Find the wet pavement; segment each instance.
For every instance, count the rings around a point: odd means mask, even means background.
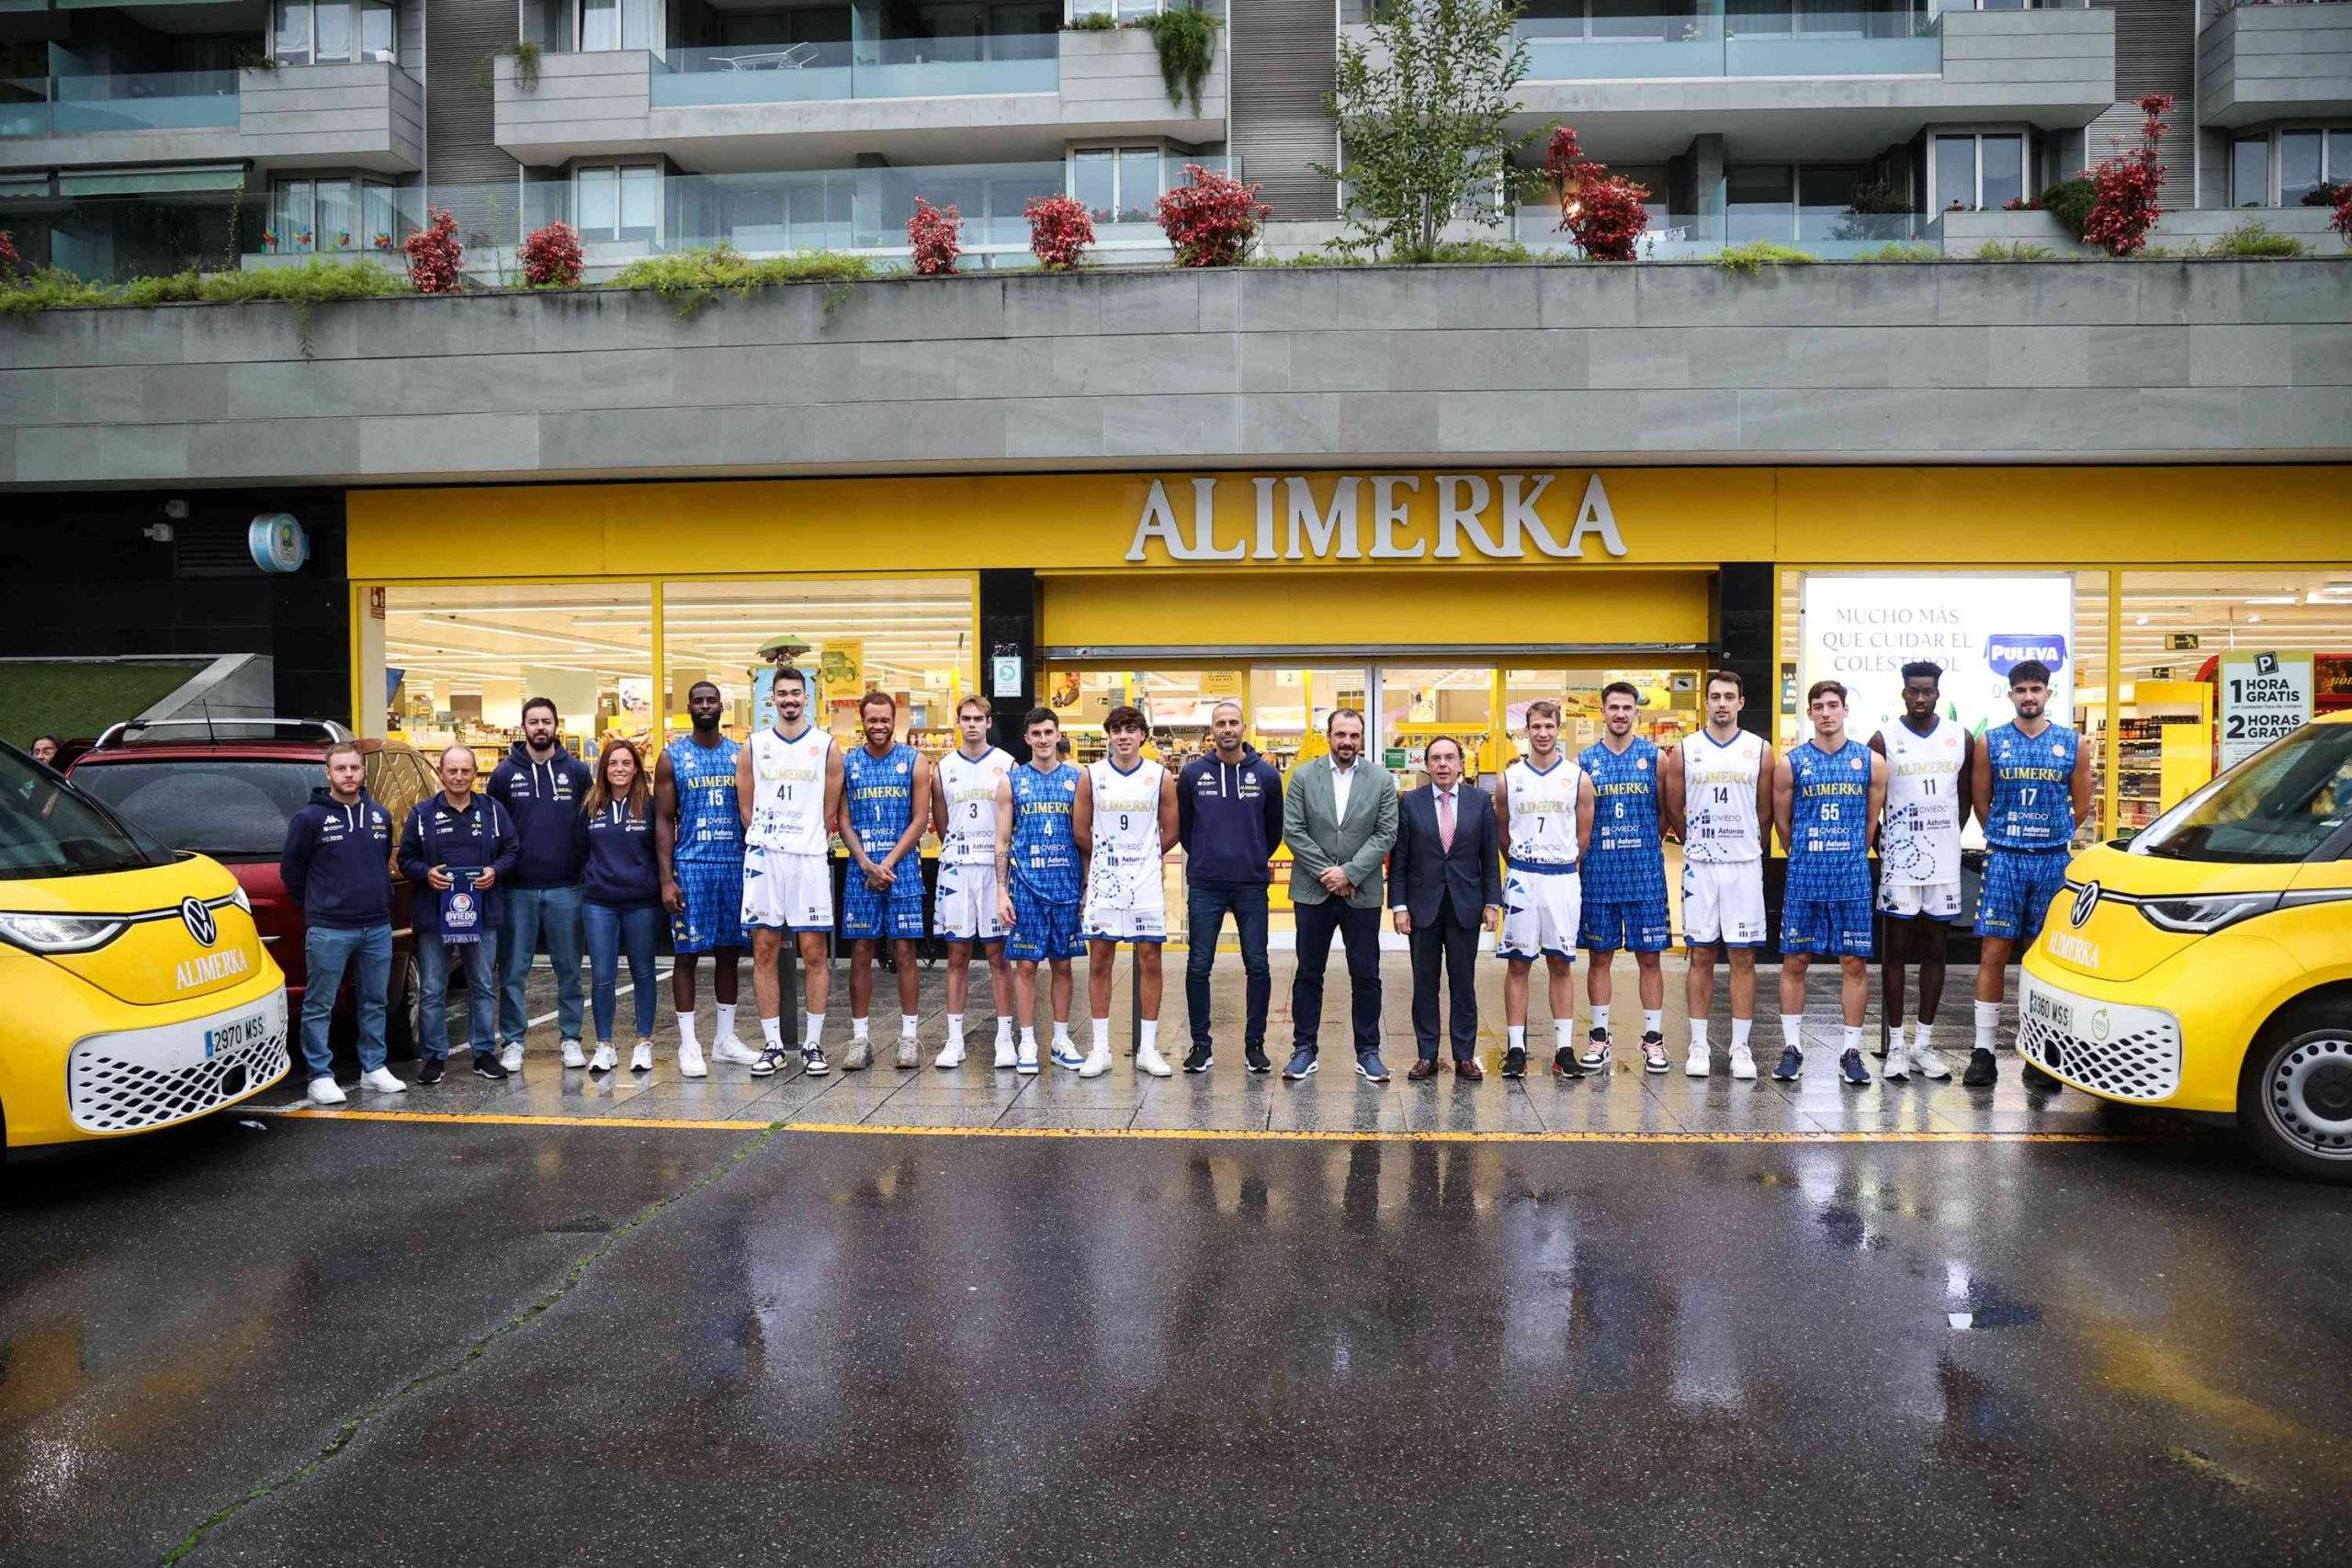
[[[2219,1140],[1616,1143],[836,1133],[483,1121],[407,1122],[229,1117],[152,1139],[11,1166],[0,1202],[0,1563],[628,1563],[1478,1561],[2343,1562],[2352,1554],[2352,1417],[2339,1395],[2352,1322],[2341,1266],[2352,1192],[2272,1180]]]

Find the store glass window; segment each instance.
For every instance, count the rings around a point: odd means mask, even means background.
[[[2269,206],[2269,140],[2267,136],[2239,138],[2232,142],[2230,155],[2230,202],[2236,208]]]
[[[390,730],[428,753],[455,741],[474,747],[486,771],[520,738],[521,705],[532,696],[546,696],[557,705],[563,744],[576,755],[592,757],[607,736],[646,740],[655,728],[650,637],[651,590],[648,583],[501,584],[386,588],[380,663],[361,671],[362,691],[388,694]]]
[[[2118,750],[2106,727],[2106,693],[2112,674],[2109,660],[2109,574],[2103,571],[2080,571],[2074,575],[2074,626],[2065,658],[2070,664],[2071,711],[2056,716],[2077,730],[2092,758],[2092,806],[2086,820],[2077,823],[2076,843],[2086,846],[2114,835],[2114,827],[2106,814],[2107,775]]]

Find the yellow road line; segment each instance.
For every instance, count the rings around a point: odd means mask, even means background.
[[[1060,1138],[1144,1141],[1393,1142],[1532,1144],[1718,1144],[1748,1145],[1900,1144],[2117,1144],[2152,1141],[2143,1134],[2049,1132],[1949,1132],[1905,1130],[1700,1132],[1617,1131],[1403,1130],[973,1127],[785,1121],[779,1125],[787,1133],[907,1137],[1005,1138]],[[454,1125],[519,1125],[759,1133],[771,1123],[748,1120],[671,1119],[482,1113],[340,1111],[303,1108],[262,1112],[296,1120],[407,1122]]]

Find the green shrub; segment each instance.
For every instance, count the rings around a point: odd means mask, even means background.
[[[2096,186],[2087,176],[2078,175],[2045,187],[2039,198],[2042,209],[2054,217],[2072,237],[2079,241],[2083,236],[2085,222],[2096,198]]]
[[[74,275],[56,268],[45,268],[28,275],[19,283],[0,288],[0,313],[15,315],[54,309],[112,304],[116,301],[111,290],[86,283]]]
[[[1769,265],[1810,265],[1819,259],[1809,252],[1771,242],[1757,241],[1725,247],[1715,259],[1719,268],[1737,274],[1753,275]]]
[[[370,259],[341,261],[315,255],[302,264],[283,267],[224,272],[196,279],[192,273],[164,279],[141,279],[125,287],[127,303],[152,302],[129,299],[129,291],[144,283],[181,289],[193,282],[195,292],[165,292],[162,299],[195,299],[216,302],[274,300],[315,303],[409,293],[406,277]]]
[[[1423,261],[1439,265],[1476,265],[1532,262],[1536,258],[1524,244],[1515,241],[1496,241],[1479,239],[1440,243]]]
[[[1170,105],[1180,106],[1188,98],[1194,117],[1202,112],[1202,84],[1214,66],[1216,33],[1224,23],[1191,6],[1173,6],[1140,19],[1136,25],[1150,33]]]
[[[2306,254],[2306,246],[2298,237],[2275,231],[2258,221],[2250,221],[2228,231],[2214,240],[2208,254],[2216,256],[2246,257],[2290,257]]]
[[[1942,260],[1942,252],[1935,245],[1919,243],[1890,243],[1856,254],[1854,260],[1871,262],[1915,263]]]
[[[652,290],[672,302],[681,319],[689,319],[726,292],[743,299],[763,288],[788,284],[821,281],[842,283],[872,276],[874,270],[865,257],[822,251],[754,260],[723,243],[716,247],[692,249],[636,261],[624,267],[613,281],[618,288]]]
[[[1065,30],[1095,31],[1117,30],[1119,24],[1115,17],[1108,12],[1093,12],[1080,17],[1065,25]]]
[[[1285,268],[1349,266],[1353,267],[1369,265],[1365,258],[1351,254],[1324,251],[1310,251],[1292,257],[1277,259],[1261,251],[1253,254],[1242,265],[1257,267]]]
[[[1974,259],[1988,261],[2043,261],[2058,259],[2058,253],[2051,246],[2029,241],[2006,242],[1996,240],[1986,242],[1974,254]]]

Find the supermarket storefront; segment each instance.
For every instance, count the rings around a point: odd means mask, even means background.
[[[689,685],[718,681],[738,734],[759,722],[760,645],[786,633],[806,643],[832,728],[853,737],[855,698],[871,686],[899,694],[918,745],[951,745],[954,702],[978,689],[1004,714],[1043,700],[1061,713],[1080,758],[1097,753],[1106,708],[1134,700],[1170,758],[1196,750],[1218,699],[1242,700],[1258,746],[1285,768],[1313,752],[1334,706],[1364,710],[1375,755],[1409,782],[1430,736],[1464,736],[1482,773],[1509,758],[1525,702],[1564,700],[1573,745],[1597,736],[1600,686],[1626,678],[1644,693],[1646,731],[1664,743],[1698,724],[1701,671],[1725,663],[1748,678],[1747,723],[1786,744],[1801,738],[1797,693],[1822,674],[1857,685],[1857,730],[1894,716],[1894,671],[1907,657],[1941,661],[1957,717],[1997,716],[2005,659],[2058,651],[2066,709],[2095,742],[2100,835],[2140,824],[2279,716],[2231,700],[2230,674],[2262,655],[2310,711],[2352,704],[2352,513],[2342,468],[1958,468],[1265,471],[768,480],[355,491],[348,500],[355,711],[365,731],[503,750],[526,694],[551,695],[576,742],[682,729]]]

